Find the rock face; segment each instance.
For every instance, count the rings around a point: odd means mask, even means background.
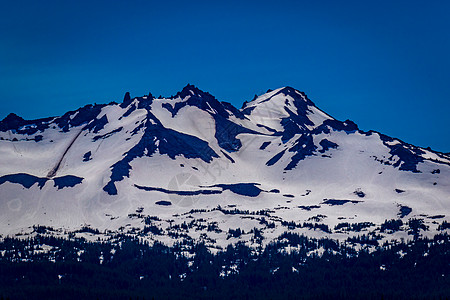
[[[189,84],[173,97],[156,99],[151,95],[133,98],[127,92],[121,104],[89,105],[57,117],[29,121],[13,114],[8,115],[0,124],[0,233],[4,236],[20,233],[26,236],[33,234],[33,224],[54,228],[53,234],[65,236],[87,226],[99,235],[129,234],[169,244],[185,239],[202,240],[211,247],[221,247],[239,241],[254,244],[253,234],[257,229],[266,244],[287,230],[315,237],[325,236],[342,240],[364,234],[381,241],[426,235],[431,236],[447,228],[441,223],[450,221],[450,155],[416,147],[374,131],[363,132],[351,120],[339,121],[322,111],[303,93],[289,87],[271,90],[247,103],[238,109]],[[228,234],[238,229],[240,234]],[[408,226],[419,222],[421,226]]]

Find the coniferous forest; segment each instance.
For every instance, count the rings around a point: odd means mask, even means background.
[[[264,247],[251,248],[241,243],[229,246],[224,250],[211,252],[205,245],[185,242],[168,247],[158,243],[150,245],[133,238],[122,236],[120,242],[89,242],[82,238],[68,239],[39,235],[31,239],[4,238],[0,245],[0,299],[448,299],[450,295],[450,236],[443,234],[437,235],[433,239],[419,238],[409,242],[387,243],[375,246],[365,237],[355,238],[352,244],[326,239],[314,239],[286,232],[276,241]]]

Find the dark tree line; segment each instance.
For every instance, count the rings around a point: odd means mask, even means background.
[[[89,242],[83,239],[65,239],[40,235],[30,239],[5,238],[0,245],[0,298],[7,299],[186,299],[448,299],[450,292],[450,236],[444,234],[436,235],[434,239],[418,238],[409,242],[395,242],[379,245],[371,242],[371,238],[364,236],[343,242],[329,239],[314,239],[285,231],[275,242],[263,247],[251,248],[242,243],[231,245],[214,254],[203,244],[186,241],[168,247],[158,243],[151,245],[126,236],[118,237],[115,242]],[[386,229],[394,230],[400,224],[386,223]],[[361,245],[363,250],[356,251],[355,244]],[[239,234],[237,229],[229,234]],[[260,234],[254,230],[255,239]],[[412,226],[420,227],[420,222]]]

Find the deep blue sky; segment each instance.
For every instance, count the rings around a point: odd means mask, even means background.
[[[287,85],[306,92],[317,106],[338,119],[352,119],[364,130],[373,129],[417,145],[445,152],[450,152],[450,1],[227,1],[222,3],[213,1],[24,1],[2,1],[0,16],[0,120],[12,111],[27,119],[57,115],[90,103],[121,101],[124,93],[129,90],[134,97],[148,94],[170,96],[189,83],[239,107],[256,94]]]

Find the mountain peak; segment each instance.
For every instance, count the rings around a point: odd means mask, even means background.
[[[270,89],[265,93],[259,96],[255,96],[250,102],[245,101],[242,107],[243,109],[256,106],[266,102],[269,103],[280,102],[279,105],[282,101],[286,105],[299,106],[315,106],[315,104],[309,99],[305,93],[295,89],[289,86],[285,86],[274,90]],[[293,99],[286,98],[288,97]]]
[[[176,95],[169,98],[174,100],[180,98],[181,102],[177,100],[177,103],[173,106],[167,103],[163,104],[165,108],[169,109],[174,117],[180,109],[186,106],[195,106],[203,110],[213,114],[218,114],[228,118],[228,114],[223,104],[219,101],[212,95],[207,92],[205,92],[194,86],[195,85],[188,84],[179,92]],[[231,104],[228,105],[231,106]]]
[[[21,117],[17,115],[14,113],[10,113],[1,121],[0,122],[0,129],[3,130],[7,130],[11,129],[16,128],[24,124],[25,120]]]
[[[19,116],[14,113],[10,113],[1,121],[4,122],[9,122],[20,121],[24,121],[24,119],[23,118]]]
[[[307,102],[305,103],[312,106],[316,106],[315,105],[307,96],[304,92],[300,91],[288,86],[276,90],[278,91],[274,96],[279,94],[283,94],[283,95],[292,97],[296,103],[296,101],[304,102]]]
[[[437,222],[450,221],[447,199],[450,194],[450,156],[417,147],[379,133],[361,131],[353,122],[336,120],[311,103],[305,94],[289,86],[279,88],[259,96],[240,110],[189,84],[174,97],[154,100],[152,94],[133,98],[127,93],[120,108],[117,103],[85,106],[62,116],[35,120],[25,120],[13,113],[0,122],[0,193],[3,205],[0,211],[0,235],[22,233],[34,235],[33,224],[52,225],[46,234],[65,232],[84,237],[77,224],[87,224],[98,230],[101,239],[113,239],[122,234],[157,242],[177,243],[207,241],[209,245],[225,249],[228,244],[242,241],[259,247],[262,237],[268,243],[279,240],[276,234],[286,230],[316,237],[321,234],[345,241],[362,234],[381,237],[377,242],[408,235],[411,230],[408,218],[420,219],[429,236],[442,233]],[[392,233],[378,229],[397,216],[400,224]],[[238,238],[229,234],[236,228],[246,228]],[[22,217],[35,210],[30,218]],[[36,204],[36,198],[46,200]]]
[[[189,96],[194,96],[202,98],[203,97],[213,97],[212,95],[208,93],[201,90],[195,86],[188,83],[181,91],[176,94],[176,96],[178,96],[183,99]]]

